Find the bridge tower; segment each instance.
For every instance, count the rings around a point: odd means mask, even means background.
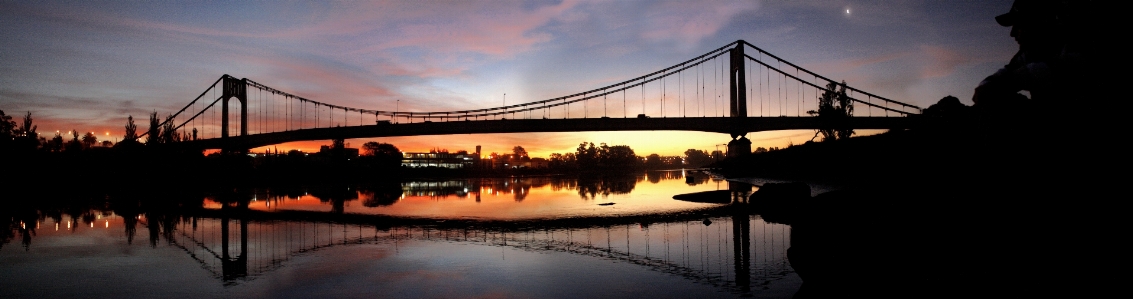
[[[247,130],[247,84],[246,79],[237,79],[229,75],[225,75],[223,80],[222,99],[222,119],[221,138],[226,139],[230,136],[229,129],[229,100],[236,98],[240,103],[240,129],[239,136],[244,136],[248,135]],[[226,151],[235,149],[225,148]]]
[[[746,60],[744,52],[745,41],[739,40],[734,48],[730,50],[730,70],[729,74],[730,84],[729,90],[730,96],[730,115],[734,118],[743,118],[747,117],[747,108],[746,101],[747,97],[746,90],[745,64]],[[739,156],[746,155],[751,153],[751,141],[746,138],[747,132],[733,129],[731,133],[732,140],[728,144],[728,156]]]

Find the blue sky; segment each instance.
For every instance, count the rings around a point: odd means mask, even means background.
[[[969,104],[974,85],[1007,62],[1017,48],[1007,28],[998,26],[992,18],[1008,10],[1012,1],[791,1],[501,1],[199,2],[73,1],[0,2],[0,105],[0,111],[17,116],[31,110],[42,133],[71,129],[120,135],[127,115],[142,117],[153,111],[166,115],[186,104],[223,73],[250,79],[315,100],[337,105],[380,110],[429,111],[498,107],[506,93],[508,103],[536,101],[595,88],[655,71],[740,39],[815,72],[876,94],[925,107],[950,94]],[[571,151],[581,141],[630,145],[640,154],[677,155],[689,148],[708,150],[731,139],[727,135],[684,132],[584,132],[545,134],[506,134],[389,138],[377,140],[392,143],[407,151],[439,148],[472,150],[479,143],[489,152],[504,152],[518,144],[537,155]],[[808,141],[814,131],[750,133],[755,146],[784,146]],[[308,149],[328,142],[281,145]],[[349,140],[356,146],[369,140]]]

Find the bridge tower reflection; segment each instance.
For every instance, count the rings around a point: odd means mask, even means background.
[[[749,215],[737,213],[732,216],[733,243],[734,271],[736,274],[735,281],[740,290],[745,293],[750,291],[751,275],[750,277],[751,268],[750,219]]]
[[[247,276],[248,255],[247,251],[248,245],[248,221],[240,219],[236,220],[238,223],[240,231],[239,236],[239,255],[233,258],[230,253],[231,248],[230,243],[231,238],[230,233],[230,227],[231,220],[226,217],[220,218],[221,246],[221,255],[222,275],[225,280],[230,280]]]
[[[460,242],[530,251],[554,252],[593,257],[640,266],[652,271],[666,273],[740,294],[747,294],[756,289],[767,289],[770,282],[785,278],[793,272],[786,260],[786,250],[790,243],[786,225],[763,222],[758,216],[739,213],[730,216],[705,218],[693,216],[650,223],[637,220],[610,220],[598,225],[578,225],[558,223],[537,224],[527,227],[495,226],[490,224],[450,226],[424,225],[375,225],[376,221],[361,215],[327,215],[328,219],[319,219],[315,216],[241,211],[239,217],[207,211],[201,214],[182,217],[180,225],[167,228],[179,232],[163,234],[171,243],[183,249],[225,285],[235,284],[267,274],[286,265],[291,258],[338,246],[401,246],[407,242]],[[655,231],[659,226],[662,230],[659,239]]]

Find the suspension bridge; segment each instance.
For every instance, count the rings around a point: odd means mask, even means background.
[[[694,58],[642,76],[566,96],[482,109],[425,112],[355,108],[317,101],[283,91],[249,79],[223,75],[191,102],[165,120],[162,127],[170,127],[182,137],[184,145],[204,149],[242,150],[294,141],[429,135],[536,132],[627,131],[681,130],[731,134],[733,139],[746,141],[745,135],[750,132],[799,129],[819,129],[830,125],[806,112],[818,110],[819,99],[836,82],[778,57],[742,40],[738,40]],[[839,125],[855,129],[882,129],[909,128],[914,118],[906,117],[920,113],[919,107],[886,98],[842,84],[854,108],[853,115]],[[229,108],[234,100],[239,103],[239,111]]]

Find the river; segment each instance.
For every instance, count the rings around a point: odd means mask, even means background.
[[[0,254],[0,292],[5,298],[58,297],[151,297],[204,298],[355,297],[443,298],[519,297],[524,298],[670,298],[733,297],[790,298],[802,284],[787,260],[791,229],[787,225],[765,222],[759,215],[719,213],[724,203],[702,203],[673,200],[673,195],[714,190],[732,190],[741,196],[758,187],[678,170],[602,178],[534,177],[424,180],[358,185],[299,186],[238,190],[225,194],[154,194],[142,199],[49,203],[10,212]]]

